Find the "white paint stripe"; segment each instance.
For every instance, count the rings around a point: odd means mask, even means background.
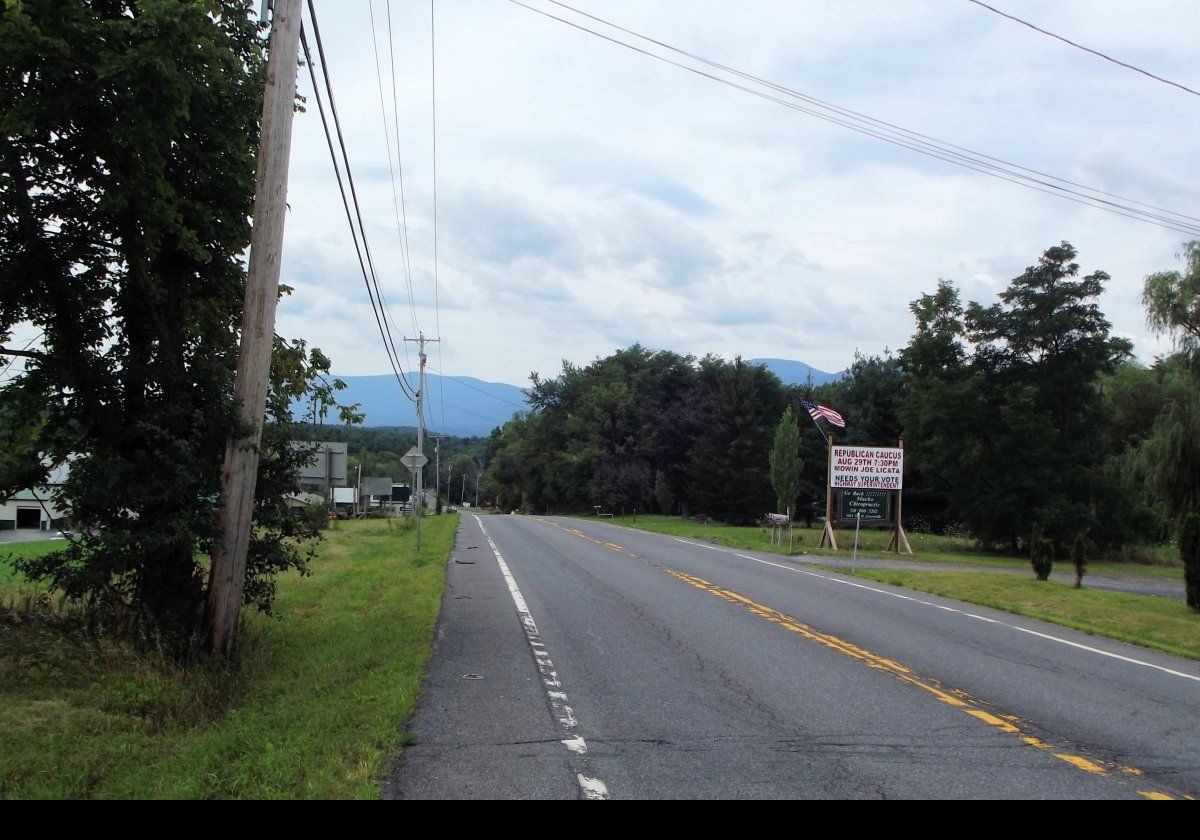
[[[587,752],[586,741],[572,732],[579,722],[568,703],[568,699],[556,672],[552,670],[553,664],[526,602],[505,560],[478,515],[473,516],[493,552],[514,602],[546,691],[553,715],[569,737],[561,741],[570,752],[584,756]],[[608,799],[608,789],[602,781],[577,774],[577,779],[584,797],[590,800]]]
[[[580,773],[577,778],[585,797],[590,800],[603,800],[608,799],[608,791],[605,785],[602,781],[584,776]]]
[[[1199,683],[1200,676],[1195,675],[1052,635],[1016,625],[1004,621],[906,595],[804,569],[800,569],[765,560],[741,553],[733,552],[738,557],[786,571],[818,578],[834,583],[848,586],[953,613],[957,613],[969,618],[1000,626],[1046,640],[1134,665],[1148,668]],[[697,547],[714,548],[710,546],[672,536],[675,541]]]
[[[989,617],[938,604],[920,599],[816,572],[775,563],[739,553],[736,556],[787,571],[818,578],[838,584],[845,585],[883,595],[962,615],[966,617],[993,624],[1040,638],[1124,662],[1152,669],[1196,682],[1200,682],[1200,677],[1152,663],[1119,654],[1034,630]]]

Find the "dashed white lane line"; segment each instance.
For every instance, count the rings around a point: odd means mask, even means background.
[[[818,578],[831,582],[922,605],[995,625],[1074,648],[1131,664],[1148,668],[1196,682],[1200,682],[1200,676],[1191,674],[1066,639],[967,611],[817,572],[776,563],[719,547],[694,542],[676,537],[671,537],[676,541],[692,546],[705,548],[726,553],[758,563],[791,572]]]
[[[587,745],[584,739],[574,731],[579,722],[568,702],[568,697],[558,676],[545,644],[541,639],[536,623],[518,586],[504,558],[479,517],[474,515],[475,519],[493,552],[515,605],[538,669],[553,715],[566,737],[560,741],[573,755],[587,755]],[[591,800],[609,799],[607,787],[602,781],[576,773],[577,780],[584,798]]]
[[[595,800],[603,800],[608,799],[608,790],[602,781],[592,778],[587,777],[581,774],[577,774],[577,779],[586,799]]]

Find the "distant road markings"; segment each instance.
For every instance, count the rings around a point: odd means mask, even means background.
[[[740,606],[757,616],[925,691],[939,700],[1004,733],[1016,736],[1026,745],[1042,750],[1077,769],[1090,774],[1108,776],[1111,769],[1137,778],[1144,775],[1142,771],[1094,757],[1090,758],[1054,746],[1022,728],[1020,719],[1013,715],[999,715],[980,707],[986,704],[963,691],[943,688],[939,680],[921,675],[912,669],[832,635],[815,629],[786,614],[696,576],[678,571],[611,543],[596,539],[580,531],[539,517],[538,521],[604,547],[617,548],[627,556],[729,603]],[[783,569],[841,582],[821,574],[795,569],[744,555],[736,555]],[[1137,790],[1146,799],[1169,800],[1175,798],[1159,791]],[[697,547],[714,548],[702,544],[674,538],[678,541]],[[896,594],[868,587],[861,587],[887,595]],[[908,600],[926,603],[906,596],[896,596]],[[1010,626],[992,619],[984,619],[990,622]],[[933,607],[944,608],[940,605],[930,603]]]
[[[587,756],[587,745],[583,737],[574,731],[578,723],[549,654],[526,602],[505,560],[478,515],[473,515],[493,552],[515,605],[542,681],[552,713],[566,737],[560,741],[573,756]],[[576,780],[585,799],[602,800],[609,798],[607,787],[603,782],[576,772]]]
[[[1190,674],[1059,637],[960,609],[891,591],[813,571],[769,561],[723,548],[673,537],[674,541],[693,546],[731,554],[740,558],[794,573],[818,578],[837,584],[851,587],[960,615],[1078,649],[1135,665],[1148,668],[1196,682],[1200,682],[1200,676]]]

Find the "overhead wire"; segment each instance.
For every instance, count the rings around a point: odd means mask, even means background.
[[[1186,215],[1079,183],[945,141],[835,104],[682,49],[606,20],[558,0],[545,0],[552,4],[678,54],[792,97],[852,119],[867,122],[881,129],[889,129],[915,141],[926,141],[923,145],[929,148],[950,150],[964,153],[963,159],[977,158],[1046,178],[1104,196],[1169,214],[1183,220],[1200,222],[1200,217]]]
[[[967,0],[978,6],[1042,34],[1132,71],[1146,76],[1151,79],[1179,89],[1190,94],[1200,96],[1200,92],[1177,82],[1165,78],[1146,70],[1113,57],[1098,50],[1086,46],[1038,26],[1030,22],[1003,11],[979,0]]]
[[[435,0],[430,0],[430,45],[431,67],[431,113],[433,200],[433,266],[435,317],[435,325],[438,341],[438,362],[439,368],[443,367],[442,337],[440,327],[439,268],[438,239],[438,196],[437,143],[437,82]],[[445,426],[444,382],[439,376],[439,399],[443,429]]]
[[[508,0],[514,5],[630,50],[759,98],[920,154],[1057,197],[1192,236],[1200,235],[1200,225],[1190,224],[1200,219],[1108,193],[960,147],[830,104],[782,86],[695,55],[554,0],[549,2],[615,29],[754,83],[763,85],[789,97],[802,100],[820,111],[677,61],[517,0]],[[1151,213],[1129,204],[1142,206],[1159,212]],[[1086,193],[1069,188],[1073,186],[1083,189]]]
[[[410,301],[414,307],[414,324],[416,320],[415,311],[415,297],[409,229],[407,223],[407,207],[403,163],[399,152],[401,145],[399,126],[399,115],[392,17],[391,12],[391,0],[386,1],[388,36],[388,45],[393,111],[393,123],[394,135],[397,152],[397,167],[400,195],[400,206],[404,231],[403,254]],[[412,370],[411,359],[408,353],[408,342],[402,342],[408,367]],[[420,335],[419,324],[413,330]]]
[[[389,363],[404,395],[411,401],[417,400],[403,373],[391,334],[385,304],[379,291],[378,282],[363,221],[334,98],[323,46],[312,0],[307,3],[321,65],[321,69],[342,157],[342,165],[339,164],[313,60],[304,27],[301,27],[301,42],[321,120],[334,168],[335,174],[359,264],[373,312]],[[348,199],[341,171],[343,167],[351,191]],[[356,230],[355,217],[359,222]]]
[[[516,403],[512,401],[488,392],[471,384],[461,377],[444,374],[440,369],[435,371],[439,376],[454,380],[466,387],[500,402],[510,405],[523,410],[528,407],[525,405]]]
[[[373,6],[373,0],[369,0],[368,5],[372,44],[375,63],[383,132],[388,165],[397,235],[401,250],[401,267],[408,293],[408,302],[414,332],[419,330],[416,313],[412,279],[408,269],[409,264],[406,258],[407,246],[407,227],[406,218],[402,219],[397,185],[396,168],[393,164],[389,122],[385,100]],[[397,134],[396,163],[400,160],[399,138]],[[394,92],[394,60],[392,68]],[[392,35],[389,30],[389,42]]]

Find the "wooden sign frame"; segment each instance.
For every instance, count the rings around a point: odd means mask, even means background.
[[[838,547],[834,530],[835,516],[833,478],[833,451],[835,436],[831,434],[828,438],[826,496],[826,514],[823,532],[818,548],[831,548],[836,551]],[[891,538],[886,550],[890,552],[914,554],[903,527],[903,484],[901,480],[901,488],[890,492],[895,492],[894,522]],[[903,451],[904,442],[900,439],[897,447]]]

